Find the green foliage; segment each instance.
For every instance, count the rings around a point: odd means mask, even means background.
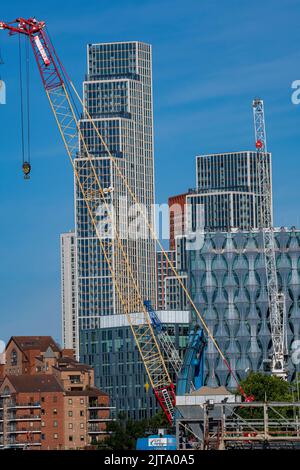
[[[293,401],[293,397],[290,388],[290,384],[286,381],[274,376],[268,375],[258,372],[251,372],[245,380],[241,381],[240,385],[246,393],[248,395],[254,395],[256,401],[278,401],[289,402]]]
[[[277,402],[293,402],[293,396],[290,385],[288,382],[278,377],[268,375],[258,372],[251,372],[240,384],[243,389],[248,396],[254,395],[255,401],[260,402],[270,401]],[[263,409],[255,408],[245,408],[247,407],[239,409],[238,414],[244,418],[248,419],[261,418],[263,417]],[[286,417],[290,416],[293,412],[293,407],[287,408],[276,408],[277,412]],[[278,414],[270,410],[269,417],[278,418]]]
[[[142,437],[150,433],[156,433],[158,428],[170,429],[170,426],[165,416],[161,411],[151,418],[139,421],[134,421],[126,418],[124,415],[120,414],[117,420],[109,423],[107,429],[110,435],[101,445],[102,449],[104,447],[111,450],[133,450],[136,446],[136,440],[140,437]]]

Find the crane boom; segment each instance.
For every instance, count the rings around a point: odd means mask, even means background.
[[[283,293],[279,293],[277,274],[275,251],[275,240],[273,227],[272,204],[272,196],[270,174],[268,168],[267,149],[263,100],[256,98],[253,102],[253,110],[255,135],[257,154],[257,167],[259,202],[258,226],[262,230],[263,236],[263,246],[265,261],[266,276],[269,305],[269,313],[271,333],[273,350],[272,355],[271,368],[272,374],[285,378],[287,373],[285,361],[286,353],[286,334],[285,323],[286,319],[285,306],[285,297]]]
[[[152,326],[149,314],[143,302],[143,298],[138,288],[137,281],[133,276],[130,264],[115,227],[116,240],[112,242],[102,237],[97,228],[95,199],[103,201],[109,214],[106,197],[109,193],[101,185],[94,163],[94,158],[89,153],[80,128],[79,121],[70,91],[77,97],[101,142],[106,150],[114,168],[126,186],[132,199],[136,201],[135,196],[116,160],[112,155],[98,128],[86,109],[72,82],[65,71],[45,30],[45,22],[32,18],[26,19],[20,18],[10,23],[0,22],[0,29],[8,30],[11,35],[16,34],[25,35],[29,38],[47,96],[74,171],[75,177],[87,209],[94,232],[99,240],[104,259],[111,274],[114,285],[135,340],[152,387],[157,398],[170,423],[174,415],[175,397],[175,388],[169,374]],[[153,228],[142,211],[147,226],[164,253],[168,264],[178,279],[179,283],[199,318],[201,324],[217,350],[245,399],[250,400],[240,385],[235,374],[197,308],[185,286],[179,277],[173,264],[157,238]],[[110,250],[113,243],[117,243],[122,255],[121,261],[126,266],[128,275],[128,284],[126,288],[130,295],[124,297],[124,286],[119,283],[115,273]],[[76,160],[78,149],[78,136],[83,146],[86,163],[78,167]],[[132,319],[131,310],[132,300],[138,298],[138,311],[142,313],[138,321]]]
[[[133,320],[129,306],[129,299],[124,299],[122,289],[114,272],[111,254],[111,241],[105,240],[99,232],[96,217],[96,210],[95,199],[102,199],[106,204],[105,189],[101,185],[94,163],[94,159],[88,153],[80,127],[78,117],[68,90],[69,85],[73,86],[64,69],[45,30],[45,22],[39,22],[33,18],[27,19],[20,18],[12,23],[0,22],[0,29],[8,30],[12,34],[24,34],[28,36],[39,70],[45,91],[74,171],[76,180],[84,199],[91,222],[96,235],[99,240],[103,255],[109,269],[122,306],[135,340],[152,387],[157,398],[170,423],[173,419],[175,402],[175,388],[169,374],[154,333],[148,313],[138,289],[136,281],[133,277],[125,251],[121,249],[125,264],[128,270],[128,275],[133,291],[139,301],[141,315],[138,321]],[[78,155],[78,135],[84,146],[88,164],[79,169],[75,160]]]
[[[149,314],[152,323],[153,329],[160,343],[168,361],[171,365],[177,377],[178,376],[183,366],[183,362],[179,355],[179,354],[166,329],[163,325],[160,319],[157,314],[152,307],[151,301],[145,299],[144,304]]]

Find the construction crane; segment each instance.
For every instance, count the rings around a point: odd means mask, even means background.
[[[150,319],[152,323],[153,329],[163,350],[168,361],[172,367],[176,375],[178,376],[182,368],[183,363],[175,346],[166,329],[162,323],[159,317],[152,307],[150,300],[145,300],[144,304],[149,314]]]
[[[104,239],[99,232],[95,209],[95,198],[104,203],[109,217],[110,211],[107,200],[114,187],[107,189],[103,188],[94,164],[94,159],[89,153],[79,122],[79,115],[73,102],[76,97],[84,108],[84,112],[87,118],[91,123],[100,141],[104,147],[118,175],[124,183],[133,201],[138,203],[135,194],[128,184],[125,176],[109,149],[98,129],[84,105],[71,80],[65,70],[46,31],[44,21],[38,21],[34,18],[19,18],[10,23],[0,22],[0,29],[7,30],[12,35],[25,35],[30,42],[43,84],[48,99],[74,172],[76,180],[86,206],[92,226],[99,241],[103,256],[111,275],[121,305],[126,316],[155,396],[171,424],[173,419],[175,403],[175,386],[170,376],[150,319],[148,311],[144,304],[144,300],[131,268],[130,262],[117,229],[114,227],[114,241]],[[239,390],[246,400],[253,399],[245,394],[229,364],[179,276],[174,266],[158,239],[153,228],[146,215],[141,211],[151,234],[161,248],[171,269],[174,273],[178,280],[207,335],[211,340],[237,384]],[[122,256],[122,261],[127,274],[127,282],[125,291],[115,273],[111,255],[111,247],[115,242]],[[86,160],[86,164],[79,168],[76,162],[78,148],[78,137],[81,142]],[[132,304],[139,313],[138,321],[133,314]],[[110,221],[113,225],[113,216]]]
[[[259,99],[253,99],[253,110],[256,148],[257,152],[257,170],[259,201],[258,226],[262,232],[263,236],[263,247],[265,262],[270,324],[272,343],[271,373],[276,376],[286,379],[287,375],[287,367],[286,363],[287,355],[286,326],[286,303],[284,293],[279,292],[277,275],[275,251],[275,239],[273,226],[271,184],[268,160],[263,100]]]
[[[103,255],[109,269],[122,306],[137,345],[152,387],[159,402],[169,421],[172,422],[175,402],[175,387],[171,379],[151,325],[148,313],[145,307],[123,246],[117,233],[115,232],[116,240],[122,253],[124,265],[127,270],[129,286],[127,290],[137,299],[136,304],[141,315],[137,322],[132,318],[129,298],[124,298],[123,290],[115,274],[110,253],[110,242],[104,239],[99,232],[92,195],[102,200],[104,204],[108,207],[106,195],[111,192],[102,187],[92,158],[87,150],[79,123],[79,116],[73,103],[71,92],[73,85],[66,73],[60,61],[45,29],[45,22],[33,18],[27,19],[20,18],[11,23],[0,22],[0,29],[8,30],[12,34],[26,35],[29,39],[45,90],[47,96],[75,174],[76,179],[86,205],[93,227],[99,240]],[[75,162],[78,149],[78,135],[83,146],[88,163],[88,172],[81,173]]]
[[[163,324],[156,311],[152,308],[151,301],[147,300],[143,302],[149,313],[153,328],[159,342],[165,354],[166,359],[174,371],[177,378],[176,387],[176,391],[177,395],[183,395],[193,390],[198,389],[204,384],[204,350],[206,343],[203,331],[197,324],[192,326],[190,329],[187,345],[185,351],[183,361],[181,358],[171,338],[168,333],[166,326]]]

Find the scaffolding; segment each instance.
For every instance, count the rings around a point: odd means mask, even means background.
[[[201,418],[177,418],[176,423],[177,450],[219,450],[242,449],[281,449],[285,448],[300,449],[300,402],[251,402],[238,405],[234,403],[213,403],[209,400],[201,406],[203,410]]]

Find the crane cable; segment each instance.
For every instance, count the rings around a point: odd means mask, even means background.
[[[31,151],[30,140],[30,72],[29,74],[30,67],[30,63],[29,56],[30,58],[29,49],[29,41],[25,41],[26,47],[26,87],[27,107],[27,154],[28,152],[27,159],[28,163],[30,164]]]
[[[23,92],[23,81],[22,60],[22,55],[21,38],[19,34],[18,36],[19,50],[19,79],[20,99],[20,103],[21,123],[21,141],[22,159],[23,165],[25,161],[25,154],[24,133],[24,113]]]

